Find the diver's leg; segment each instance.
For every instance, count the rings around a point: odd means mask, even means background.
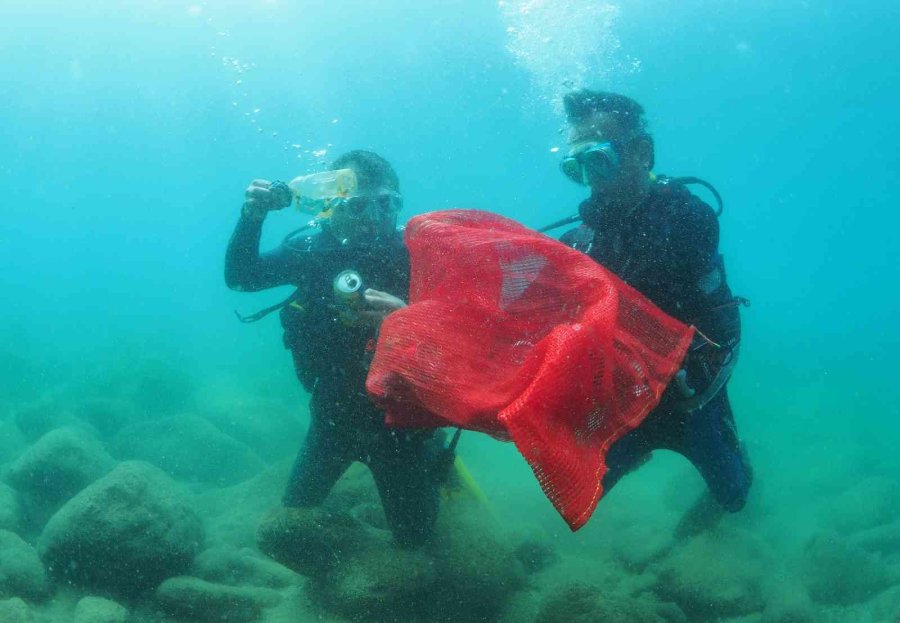
[[[422,434],[385,430],[367,460],[380,495],[386,518],[397,544],[403,547],[417,547],[428,541],[432,534],[439,506],[439,493],[434,470],[435,452]]]
[[[752,472],[744,450],[739,442],[727,393],[727,388],[723,388],[714,398],[701,409],[692,413],[688,417],[684,440],[684,447],[680,450],[696,467],[706,482],[709,492],[722,508],[730,512],[738,512],[745,504],[752,481]]]
[[[283,498],[283,505],[287,507],[302,507],[315,506],[322,503],[334,485],[351,464],[352,458],[349,452],[348,443],[328,422],[340,416],[330,409],[335,403],[324,396],[314,394],[311,400],[311,423],[304,443],[294,463]]]

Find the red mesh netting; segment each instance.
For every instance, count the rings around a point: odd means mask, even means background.
[[[512,440],[532,468],[544,492],[574,531],[586,523],[601,496],[606,452],[612,443],[639,423],[655,405],[682,360],[694,330],[665,314],[637,292],[584,254],[500,216],[477,211],[453,210],[422,215],[411,220],[405,232],[412,263],[410,306],[390,315],[383,325],[366,385],[370,394],[386,411],[389,426],[456,426]]]

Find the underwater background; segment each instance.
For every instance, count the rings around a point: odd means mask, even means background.
[[[199,507],[207,544],[258,558],[244,534],[275,501],[306,424],[306,396],[296,381],[276,318],[243,326],[231,311],[251,312],[282,299],[289,288],[251,295],[230,292],[222,279],[224,250],[251,179],[286,179],[318,169],[345,150],[372,149],[391,161],[400,177],[406,217],[449,207],[481,207],[538,227],[573,213],[585,193],[559,173],[557,149],[564,145],[560,95],[580,86],[623,92],[643,103],[656,143],[657,173],[700,176],[714,184],[725,199],[721,244],[733,291],[747,298],[741,360],[729,387],[737,422],[756,475],[749,505],[708,534],[677,542],[671,532],[704,486],[685,459],[665,452],[618,484],[583,530],[571,535],[512,446],[464,433],[459,451],[490,503],[482,528],[543,560],[489,614],[473,613],[470,620],[539,621],[900,621],[900,410],[896,388],[900,267],[896,212],[900,85],[898,2],[714,0],[351,2],[226,1],[220,2],[4,1],[0,7],[0,291],[3,297],[0,352],[0,547],[33,562],[44,525],[68,498],[122,461],[139,459],[155,465],[186,488],[187,506]],[[265,587],[274,593],[246,611],[236,595],[205,596],[221,608],[172,610],[147,598],[120,598],[131,621],[368,619],[315,603],[316,586],[295,577]],[[69,620],[98,621],[81,597],[118,598],[115,591],[86,591],[52,579],[54,570],[32,590],[0,580],[0,621]],[[22,462],[55,443],[94,457],[71,472],[86,480],[37,478]],[[304,220],[287,209],[268,218],[262,245],[268,249]],[[370,618],[402,619],[402,607]],[[232,576],[233,589],[260,585]]]

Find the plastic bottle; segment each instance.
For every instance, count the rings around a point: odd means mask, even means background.
[[[321,208],[321,200],[330,198],[354,196],[357,192],[358,186],[356,175],[352,169],[338,169],[297,177],[290,181],[288,185],[294,198],[296,205],[302,210],[317,213]]]

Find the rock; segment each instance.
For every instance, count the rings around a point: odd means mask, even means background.
[[[800,582],[795,573],[778,579],[771,577],[770,587],[765,596],[766,606],[762,616],[762,623],[813,623],[820,620],[807,592]]]
[[[763,610],[762,581],[773,564],[764,553],[766,549],[761,542],[744,533],[718,528],[702,534],[674,548],[668,556],[651,567],[658,577],[654,591],[662,600],[675,602],[690,620],[711,620],[749,615]]]
[[[248,548],[239,549],[227,546],[220,546],[205,550],[196,558],[193,568],[193,574],[207,581],[236,586],[240,585],[282,589],[300,584],[301,578],[293,571],[266,558],[262,558],[255,552]]]
[[[155,587],[165,578],[182,573],[189,568],[204,539],[202,524],[175,483],[159,469],[141,462],[125,462],[73,498],[51,518],[40,538],[38,550],[53,574],[77,584],[126,596],[133,596]]]
[[[330,493],[323,504],[325,508],[338,512],[349,512],[356,515],[357,510],[361,510],[360,516],[372,519],[371,515],[378,515],[372,511],[371,506],[376,505],[383,518],[384,515],[374,480],[370,471],[363,465],[359,463],[353,463]],[[371,524],[375,527],[382,525],[387,530],[386,520],[377,517]]]
[[[664,528],[648,520],[644,522],[635,522],[622,526],[620,530],[615,533],[615,538],[611,544],[611,550],[615,557],[625,568],[637,572],[642,572],[649,564],[662,558],[674,547],[675,543],[672,530]]]
[[[138,422],[145,417],[131,403],[121,399],[101,398],[95,398],[86,400],[75,407],[75,412],[80,419],[94,427],[103,439],[108,439],[115,435],[124,426]]]
[[[878,622],[895,623],[900,620],[900,584],[881,593],[874,599],[870,603],[869,609],[871,614],[869,620]]]
[[[118,361],[115,368],[107,370],[93,378],[91,384],[86,390],[93,391],[93,395],[102,395],[132,404],[142,418],[153,418],[185,412],[194,408],[197,388],[194,379],[184,371],[189,367],[158,359]]]
[[[72,414],[64,404],[50,399],[44,399],[39,401],[26,404],[19,407],[14,411],[13,419],[21,434],[30,444],[34,442],[49,432],[53,430],[65,427],[76,428],[85,428],[82,423]]]
[[[529,538],[520,542],[514,549],[513,554],[520,563],[524,571],[530,574],[539,572],[558,561],[559,557],[551,545],[541,540],[534,538]]]
[[[0,483],[0,530],[8,530],[13,532],[17,532],[21,529],[23,513],[18,497],[17,492],[5,484]]]
[[[884,564],[879,557],[868,552],[835,533],[824,533],[813,536],[803,550],[802,575],[810,596],[817,602],[832,605],[849,605],[865,601],[890,585],[892,580],[890,570]]]
[[[6,420],[0,420],[0,466],[5,465],[15,459],[26,446],[24,437],[17,426],[12,421]]]
[[[0,598],[19,597],[32,601],[39,601],[45,599],[49,592],[48,582],[44,568],[35,550],[17,535],[5,530],[0,530]]]
[[[314,579],[313,590],[316,600],[330,610],[355,621],[392,621],[414,612],[431,621],[443,620],[440,615],[447,613],[436,612],[431,601],[423,598],[425,593],[433,591],[438,585],[438,571],[429,556],[421,550],[405,550],[394,547],[390,541],[390,536],[372,531],[373,540],[364,549],[335,565],[327,577]],[[453,620],[466,620],[467,606],[465,599],[461,599]],[[378,540],[379,533],[384,538]]]
[[[895,522],[866,530],[855,534],[850,537],[849,541],[853,544],[858,546],[864,550],[871,553],[876,553],[889,558],[896,558],[900,557],[900,522]]]
[[[121,459],[143,460],[158,466],[176,479],[222,486],[232,485],[252,477],[264,469],[264,464],[248,447],[223,433],[207,420],[196,415],[181,415],[136,423],[123,428],[113,442],[114,453]]]
[[[309,595],[325,608],[351,620],[374,621],[391,621],[413,615],[421,620],[462,622],[493,620],[505,606],[510,596],[523,585],[525,574],[512,546],[492,526],[490,516],[483,505],[460,502],[444,505],[432,544],[419,550],[404,550],[393,544],[391,533],[358,520],[348,510],[336,511],[332,500],[328,508],[279,509],[270,513],[260,525],[258,539],[259,549],[284,565],[311,578],[313,591]],[[370,495],[337,490],[330,499],[367,504]],[[351,489],[357,486],[350,480]]]
[[[534,623],[679,623],[685,620],[683,614],[677,608],[667,607],[647,598],[630,598],[611,595],[600,588],[577,582],[564,586],[545,599]]]
[[[242,623],[256,621],[264,609],[278,604],[281,598],[279,594],[273,590],[255,587],[237,587],[209,582],[193,577],[175,577],[167,580],[160,585],[156,592],[156,600],[167,615],[172,615],[192,621]]]
[[[346,513],[335,512],[320,508],[277,508],[269,513],[260,524],[257,535],[259,549],[274,560],[300,574],[312,577],[321,577],[372,547],[369,537],[380,541],[385,546],[385,536],[375,531],[368,532],[361,523]]]
[[[900,482],[885,477],[875,476],[858,482],[835,498],[825,513],[825,524],[843,534],[848,534],[891,523],[900,513]]]
[[[762,616],[762,623],[814,623],[821,620],[816,614],[812,604],[808,600],[771,605],[767,605]]]
[[[434,560],[435,574],[438,579],[437,585],[420,595],[423,604],[437,615],[446,616],[446,613],[464,611],[468,620],[478,621],[494,619],[506,605],[509,598],[525,584],[525,573],[512,544],[507,540],[503,531],[493,520],[489,510],[481,502],[470,500],[458,500],[453,503],[444,503],[438,518],[433,546],[429,550]]]
[[[73,616],[72,623],[126,623],[129,615],[128,610],[123,606],[114,601],[97,597],[88,596],[79,600],[75,608]]]
[[[0,600],[0,620],[3,623],[34,623],[35,620],[28,605],[19,598],[4,600]]]
[[[306,401],[288,403],[279,400],[263,399],[241,392],[235,387],[214,386],[201,392],[201,402],[204,406],[201,414],[223,432],[250,447],[256,454],[269,462],[295,456],[305,436],[306,424],[309,416]]]
[[[279,506],[292,464],[292,460],[285,460],[243,483],[227,488],[212,488],[197,494],[197,510],[206,525],[209,542],[241,548],[245,547],[256,548],[258,528],[266,515],[273,508]]]
[[[100,443],[81,430],[70,428],[62,428],[51,431],[39,439],[36,443],[21,454],[9,468],[6,479],[21,495],[28,521],[33,527],[40,528],[52,514],[77,493],[112,469],[115,462],[105,451]]]

